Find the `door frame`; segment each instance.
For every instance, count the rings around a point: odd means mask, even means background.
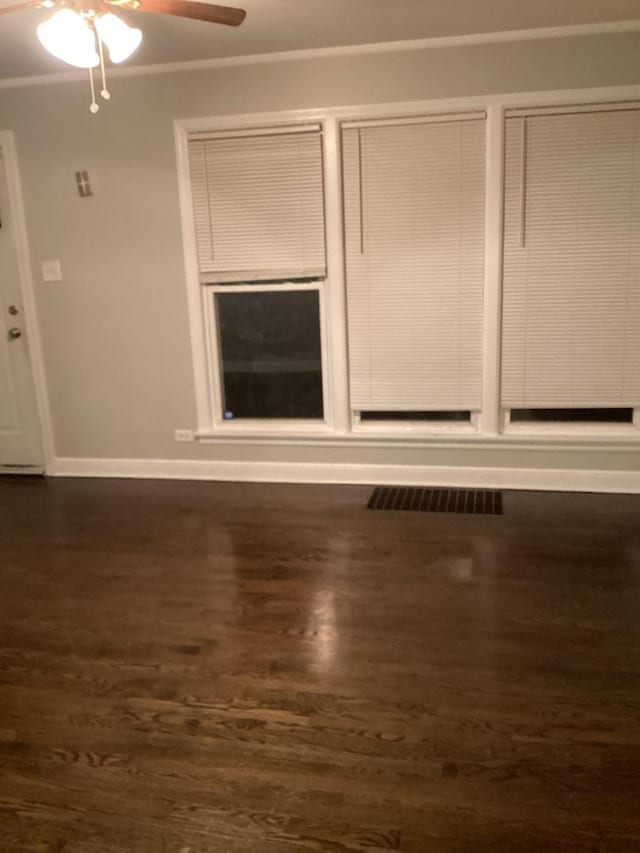
[[[40,328],[34,290],[34,283],[26,225],[26,221],[14,132],[9,130],[0,130],[0,148],[2,152],[7,184],[10,210],[9,215],[12,221],[19,281],[26,329],[26,342],[31,367],[43,454],[44,474],[52,471],[54,456],[53,432],[41,341]]]

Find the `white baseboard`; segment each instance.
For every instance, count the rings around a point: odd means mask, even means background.
[[[377,465],[222,461],[202,460],[63,458],[57,457],[47,472],[50,476],[67,477],[127,478],[297,483],[436,486],[617,493],[640,493],[640,471],[589,470],[473,467]]]

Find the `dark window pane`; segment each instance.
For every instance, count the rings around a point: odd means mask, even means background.
[[[535,409],[511,409],[511,422],[554,422],[587,423],[607,422],[622,423],[632,423],[633,410],[629,408],[539,408]]]
[[[319,313],[319,295],[317,291],[261,291],[259,292],[216,293],[216,301],[223,384],[224,418],[294,418],[321,419],[323,415],[321,353]]]
[[[362,422],[389,421],[416,421],[437,422],[439,421],[470,422],[471,416],[470,411],[463,411],[444,410],[440,411],[360,411],[360,418]]]

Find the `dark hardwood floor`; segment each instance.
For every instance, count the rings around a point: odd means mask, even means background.
[[[7,853],[347,853],[351,851],[429,853],[640,851],[640,497],[506,493],[504,517],[366,512],[368,488],[127,481],[54,481],[0,478],[0,852]]]

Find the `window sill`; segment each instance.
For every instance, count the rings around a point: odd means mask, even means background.
[[[464,437],[473,438],[479,435],[477,426],[470,422],[415,422],[359,423],[355,424],[350,435],[355,437],[386,438],[434,439],[441,438]]]
[[[297,446],[405,449],[409,446],[417,448],[467,448],[556,449],[636,451],[640,448],[640,432],[636,429],[598,433],[565,432],[561,434],[534,430],[521,431],[515,430],[496,435],[484,434],[472,428],[447,432],[413,433],[366,431],[340,432],[329,427],[316,427],[307,429],[283,429],[273,430],[240,428],[236,429],[222,428],[216,431],[201,431],[194,434],[195,441],[202,445],[221,444],[232,444],[262,446]]]
[[[507,423],[502,434],[506,437],[523,437],[539,439],[549,438],[562,439],[570,438],[575,439],[592,439],[596,438],[636,440],[640,437],[640,429],[631,423],[572,423],[550,422],[546,423],[538,422]]]

